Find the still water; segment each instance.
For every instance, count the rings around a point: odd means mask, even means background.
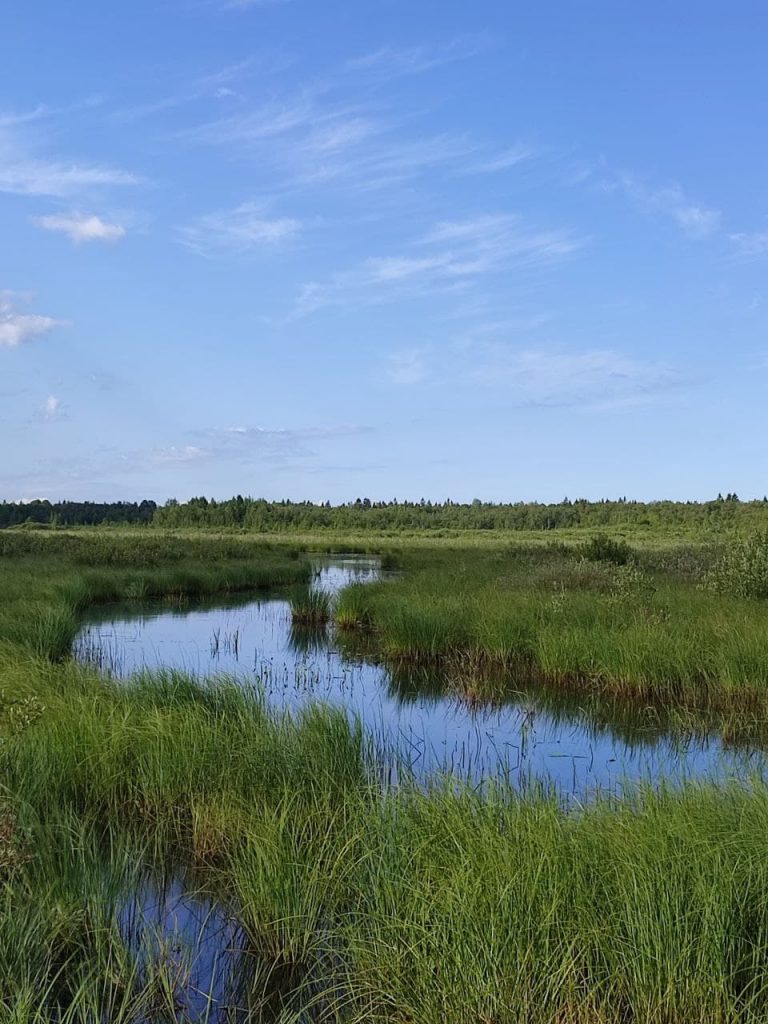
[[[275,706],[294,709],[311,700],[322,700],[358,717],[381,750],[397,750],[421,779],[438,770],[476,781],[502,776],[522,790],[540,782],[552,787],[567,801],[587,799],[598,791],[620,793],[627,782],[706,777],[742,776],[763,766],[761,753],[727,750],[718,737],[673,737],[650,720],[556,701],[538,689],[520,685],[520,691],[500,706],[472,706],[446,694],[440,680],[415,672],[394,672],[364,659],[343,654],[331,630],[296,629],[291,622],[289,591],[282,590],[214,604],[192,604],[170,609],[167,604],[124,604],[91,609],[73,648],[78,659],[93,662],[119,679],[145,669],[179,669],[206,680],[227,674],[238,678],[244,686],[259,686]],[[383,577],[378,560],[354,556],[318,560],[312,586],[332,594],[350,582],[372,581]]]

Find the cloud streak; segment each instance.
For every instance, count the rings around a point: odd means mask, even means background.
[[[78,244],[96,241],[109,242],[115,242],[125,236],[125,228],[121,225],[105,221],[97,216],[74,213],[66,215],[51,215],[35,218],[35,223],[45,230],[65,234],[73,243]]]
[[[686,235],[696,240],[703,240],[717,233],[720,227],[722,216],[719,210],[693,203],[679,186],[649,187],[633,175],[624,173],[617,180],[604,186],[608,191],[619,190],[641,208],[670,218]]]
[[[0,117],[0,192],[28,196],[46,196],[56,198],[67,198],[97,189],[138,184],[138,177],[126,171],[106,165],[40,156],[22,128],[20,132],[17,126],[38,120],[47,113],[43,107],[38,111],[25,117],[6,115]]]
[[[457,38],[443,45],[401,47],[383,46],[376,50],[348,60],[343,67],[347,72],[368,74],[384,80],[425,73],[445,65],[475,57],[488,49],[491,43],[487,36]]]
[[[267,205],[249,202],[232,209],[202,216],[191,224],[181,228],[179,234],[181,242],[189,248],[203,255],[231,253],[239,254],[273,248],[293,240],[299,235],[302,225],[299,220],[287,217],[269,217]]]
[[[514,270],[529,270],[558,262],[579,250],[586,243],[569,232],[557,229],[537,230],[527,227],[517,216],[509,214],[489,214],[463,220],[440,222],[403,252],[394,255],[370,257],[357,269],[338,272],[325,281],[305,284],[298,298],[295,315],[305,315],[325,306],[379,302],[412,294],[422,294],[454,287],[466,287],[475,279],[491,274]]]
[[[258,165],[260,172],[280,175],[280,192],[334,186],[366,192],[402,184],[442,169],[448,175],[491,174],[509,170],[534,156],[534,149],[521,143],[493,152],[466,134],[429,132],[412,137],[403,136],[401,119],[382,116],[381,104],[344,99],[328,99],[329,86],[315,87],[281,99],[274,99],[224,117],[208,121],[178,133],[178,138],[187,144],[220,147]]]

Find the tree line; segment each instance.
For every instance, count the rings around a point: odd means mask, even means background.
[[[151,524],[157,507],[155,501],[98,503],[92,502],[34,500],[29,502],[0,502],[0,528],[5,528],[24,525],[71,526],[111,524],[118,525]]]
[[[671,527],[697,529],[724,529],[735,526],[768,527],[768,498],[742,502],[735,493],[704,502],[654,501],[565,499],[557,503],[517,502],[512,503],[433,501],[374,501],[366,497],[340,504],[268,500],[240,496],[220,501],[199,496],[183,503],[172,498],[161,506],[152,501],[99,503],[38,501],[0,504],[0,528],[34,525],[56,526],[137,525],[182,528],[196,527],[235,528],[258,532],[353,531],[529,530],[538,531],[584,527]]]

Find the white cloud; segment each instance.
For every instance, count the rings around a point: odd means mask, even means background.
[[[738,255],[750,258],[757,258],[768,255],[768,231],[761,232],[741,233],[734,233],[729,235],[729,239],[736,247]]]
[[[657,212],[670,218],[690,237],[698,240],[706,238],[717,232],[720,226],[722,216],[720,211],[693,203],[678,185],[673,185],[657,188],[648,187],[631,174],[622,174],[618,180],[605,186],[609,191],[618,188],[632,200],[642,207],[652,212]]]
[[[60,326],[62,322],[48,316],[36,314],[18,312],[14,303],[14,296],[10,293],[0,291],[0,348],[14,348],[32,339],[46,334],[54,328]]]
[[[204,254],[212,252],[228,252],[243,253],[257,249],[271,248],[294,239],[301,231],[301,222],[293,218],[268,216],[266,205],[248,202],[228,211],[222,211],[204,216],[179,231],[183,243],[196,251]]]
[[[41,410],[45,420],[50,421],[56,420],[62,417],[63,412],[61,400],[57,396],[49,395],[44,402]]]
[[[119,224],[106,222],[97,216],[73,213],[68,215],[50,215],[36,218],[35,222],[46,230],[64,233],[76,244],[91,241],[104,241],[111,242],[121,239],[125,234],[125,228]]]
[[[136,184],[138,180],[134,175],[109,167],[28,159],[0,163],[0,192],[24,195],[34,195],[64,198],[95,188]]]

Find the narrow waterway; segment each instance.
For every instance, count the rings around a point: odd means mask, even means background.
[[[738,776],[763,768],[763,754],[757,751],[725,749],[719,738],[672,735],[644,717],[602,709],[599,714],[580,707],[578,701],[553,701],[552,695],[522,684],[513,697],[500,706],[470,705],[447,694],[440,678],[407,671],[391,672],[379,665],[346,655],[338,647],[332,629],[294,628],[291,619],[288,590],[273,591],[214,603],[110,605],[91,609],[74,645],[75,655],[122,679],[145,669],[178,669],[205,680],[226,674],[263,689],[274,706],[296,708],[308,700],[323,700],[359,717],[381,750],[397,750],[420,776],[446,770],[475,781],[502,775],[522,790],[540,784],[553,787],[566,800],[585,800],[598,791],[620,793],[626,781]],[[312,586],[333,594],[349,582],[374,581],[383,575],[376,559],[349,556],[318,560]]]

